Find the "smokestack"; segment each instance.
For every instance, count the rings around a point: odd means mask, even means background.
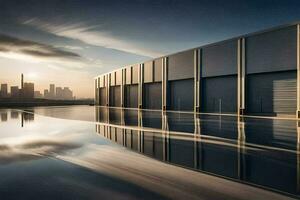
[[[22,72],[21,77],[21,89],[23,89],[24,85],[24,76]]]

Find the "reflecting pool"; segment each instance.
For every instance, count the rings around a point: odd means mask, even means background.
[[[180,112],[166,112],[86,106],[70,106],[66,107],[49,107],[29,108],[24,110],[8,109],[0,109],[0,197],[4,199],[280,199],[299,198],[300,182],[299,128],[297,120],[268,118],[259,118],[201,114],[197,115]]]

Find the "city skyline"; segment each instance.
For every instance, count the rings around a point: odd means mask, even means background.
[[[60,86],[56,87],[55,83],[50,83],[48,89],[38,90],[37,91],[36,86],[34,82],[25,81],[24,75],[22,73],[21,76],[21,81],[16,85],[10,85],[7,83],[0,82],[0,98],[42,98],[46,99],[65,100],[72,100],[76,99],[75,95],[73,95],[73,92],[69,87],[65,86]]]

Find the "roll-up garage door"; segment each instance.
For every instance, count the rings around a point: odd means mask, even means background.
[[[232,75],[228,76],[223,76],[203,78],[202,85],[203,83],[202,90],[202,110],[205,112],[229,113],[233,113],[236,112],[237,108],[237,76],[235,75]]]
[[[121,90],[120,86],[111,86],[110,89],[110,106],[116,107],[120,107],[121,105]]]
[[[255,74],[247,75],[247,112],[255,114],[255,113],[262,114],[275,114],[273,115],[282,114],[295,114],[296,110],[296,94],[297,90],[296,85],[296,71],[290,71],[286,72],[279,72],[271,73]]]
[[[159,83],[148,83],[144,84],[143,99],[143,107],[147,109],[161,109],[162,107],[162,86],[161,82],[157,82]]]
[[[183,80],[169,81],[169,104],[170,110],[182,110],[191,111],[193,110],[194,102],[194,79],[187,79]]]
[[[126,85],[125,88],[125,107],[132,108],[138,108],[138,84],[133,84],[135,85]]]
[[[106,106],[106,88],[101,88],[100,87],[99,92],[100,106]]]

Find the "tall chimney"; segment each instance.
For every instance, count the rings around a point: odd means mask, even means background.
[[[21,89],[23,89],[24,85],[24,76],[22,72],[21,77]]]

